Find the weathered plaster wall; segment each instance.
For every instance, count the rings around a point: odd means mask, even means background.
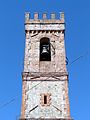
[[[26,102],[26,107],[25,114],[26,118],[64,118],[69,117],[67,110],[68,111],[66,100],[65,98],[67,97],[65,93],[66,93],[66,86],[65,86],[67,81],[56,81],[52,82],[48,81],[33,81],[35,82],[28,81],[27,84],[26,99],[25,104]],[[51,102],[50,106],[45,107],[41,105],[40,97],[42,97],[39,95],[43,93],[46,93],[51,94]],[[30,112],[31,108],[32,109],[36,106],[38,105],[38,107]]]

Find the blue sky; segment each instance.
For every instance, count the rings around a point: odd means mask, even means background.
[[[21,72],[23,71],[24,49],[25,40],[24,23],[24,13],[27,11],[31,12],[32,17],[34,12],[39,12],[41,16],[42,12],[46,12],[50,15],[51,12],[56,12],[58,15],[60,11],[65,11],[66,29],[65,38],[66,52],[69,62],[68,66],[67,66],[69,74],[69,93],[70,101],[71,115],[74,119],[75,120],[90,120],[90,88],[90,12],[90,1],[88,0],[16,0],[4,0],[0,1],[0,119],[3,120],[15,120],[20,116],[21,98],[21,89],[22,85]],[[71,64],[73,60],[77,59],[79,56],[83,56],[82,57],[72,64]]]

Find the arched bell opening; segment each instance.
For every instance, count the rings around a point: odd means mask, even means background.
[[[45,38],[41,38],[40,43],[40,61],[51,61],[51,53],[50,42],[49,38],[43,37]]]

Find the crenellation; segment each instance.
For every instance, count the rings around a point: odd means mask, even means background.
[[[56,18],[56,14],[55,13],[51,13],[51,20],[55,20]]]
[[[56,17],[56,13],[52,13],[50,14],[50,18],[47,18],[47,13],[42,13],[42,17],[40,20],[39,15],[39,13],[37,12],[34,13],[34,18],[32,19],[30,18],[30,14],[31,13],[27,12],[25,14],[25,24],[29,24],[27,23],[34,24],[40,24],[47,23],[45,24],[53,23],[51,24],[56,23],[64,23],[64,12],[60,12],[60,17],[58,18]]]
[[[30,12],[26,12],[25,15],[25,21],[31,20],[30,19]]]
[[[65,12],[60,12],[60,16],[61,20],[65,21],[63,20],[65,20],[64,13]]]
[[[40,13],[36,12],[34,14],[34,20],[38,20],[39,16],[39,14]]]
[[[47,18],[47,13],[43,13],[42,16],[43,20],[46,20]]]

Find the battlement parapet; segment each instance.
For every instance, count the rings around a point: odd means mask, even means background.
[[[50,16],[50,18],[47,17],[47,13],[43,13],[42,16],[42,18],[39,17],[39,13],[37,12],[34,13],[34,16],[32,20],[31,16],[29,12],[26,12],[25,15],[25,21],[26,25],[28,23],[65,23],[64,14],[64,12],[60,12],[59,14],[59,18],[58,19],[55,13],[51,13]]]

